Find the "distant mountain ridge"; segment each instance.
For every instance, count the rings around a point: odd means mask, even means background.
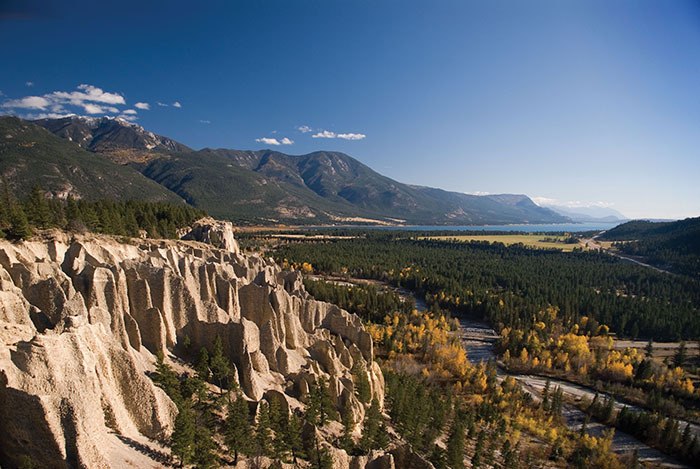
[[[290,155],[271,150],[251,151],[207,148],[195,151],[171,139],[154,134],[135,124],[118,119],[69,117],[62,119],[42,119],[35,123],[95,153],[103,154],[120,163],[130,166],[187,201],[215,216],[246,223],[326,224],[331,223],[395,223],[449,225],[543,223],[567,223],[570,218],[538,205],[525,195],[504,194],[480,196],[400,183],[376,172],[356,159],[339,152],[319,151],[303,155]]]
[[[561,215],[569,217],[574,221],[583,223],[588,222],[615,222],[626,221],[629,219],[618,211],[609,207],[593,206],[572,207],[559,205],[540,205],[552,210]]]
[[[18,198],[26,197],[36,184],[54,197],[66,198],[70,195],[77,199],[95,200],[100,199],[127,200],[132,199],[178,203],[184,202],[176,194],[142,175],[132,167],[117,164],[100,154],[92,153],[71,142],[57,137],[42,127],[15,117],[0,117],[0,175],[8,185],[8,189]]]

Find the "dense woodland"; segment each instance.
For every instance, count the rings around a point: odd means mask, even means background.
[[[646,311],[647,298],[660,294],[663,301],[673,301],[668,295],[676,291],[668,280],[680,280],[621,262],[605,254],[576,252],[570,254],[479,243],[470,244],[413,240],[374,234],[368,238],[285,244],[276,251],[286,266],[322,273],[379,279],[424,293],[433,310],[428,312],[409,311],[394,292],[378,290],[374,285],[353,285],[306,281],[307,288],[319,299],[329,301],[362,315],[367,304],[373,305],[374,314],[363,316],[382,357],[387,380],[389,413],[392,423],[403,437],[439,467],[463,467],[464,456],[475,466],[501,464],[505,467],[531,466],[543,457],[572,466],[616,467],[620,462],[609,454],[610,433],[594,440],[584,430],[575,436],[561,424],[562,396],[558,389],[547,390],[541,404],[536,405],[509,379],[496,386],[494,364],[471,365],[465,351],[451,333],[459,327],[443,307],[474,315],[476,301],[466,305],[457,297],[446,294],[442,287],[453,287],[457,279],[477,279],[477,287],[494,289],[496,308],[484,318],[496,321],[502,336],[496,343],[502,366],[517,372],[550,375],[596,388],[649,410],[613,412],[612,399],[581,404],[582,410],[596,420],[625,431],[667,453],[692,463],[700,456],[700,444],[676,418],[696,420],[700,394],[685,369],[688,358],[683,344],[669,363],[651,358],[651,343],[644,354],[635,349],[614,350],[610,327],[592,316],[561,313],[560,307],[534,301],[528,306],[539,307],[530,317],[503,314],[506,304],[501,296],[508,291],[500,285],[521,285],[522,305],[527,299],[540,300],[557,288],[571,292],[570,284],[584,280],[599,296],[606,288],[620,296],[620,290],[634,288],[634,295],[627,295],[631,315]],[[542,447],[526,443],[527,439],[512,438],[514,434],[535,436],[549,448],[544,456]],[[514,275],[505,275],[503,263],[515,263]],[[516,283],[518,273],[524,276],[531,271],[529,281]],[[474,283],[465,283],[463,288],[475,293]],[[537,291],[543,297],[530,299],[526,294]],[[636,468],[633,454],[624,464]],[[446,446],[434,445],[439,437],[446,441]],[[685,289],[694,286],[693,280],[686,279]],[[522,263],[535,264],[530,271]],[[482,269],[482,276],[475,275],[475,269]],[[445,386],[451,387],[452,393],[444,393]],[[493,457],[498,447],[501,459]],[[687,298],[697,302],[691,291]],[[558,277],[561,281],[546,285]],[[579,266],[577,274],[569,272]]]
[[[622,252],[629,255],[642,257],[651,264],[680,273],[700,278],[700,218],[690,218],[680,221],[659,223],[644,221],[632,221],[619,226],[603,234],[600,239],[616,241],[614,246]]]
[[[86,231],[132,237],[144,235],[153,238],[177,238],[177,229],[185,227],[206,214],[202,211],[185,204],[178,205],[161,202],[98,200],[94,201],[76,200],[70,197],[65,200],[45,197],[44,193],[37,185],[26,200],[18,201],[10,194],[7,185],[3,185],[0,195],[0,236],[13,240],[25,239],[38,229],[58,228],[71,231]]]
[[[694,339],[700,336],[700,281],[689,277],[668,275],[622,261],[603,253],[591,252],[564,253],[556,251],[531,249],[520,246],[507,247],[499,243],[434,241],[409,239],[403,235],[382,234],[366,238],[295,242],[280,246],[276,252],[277,259],[293,263],[308,262],[318,272],[384,280],[425,295],[427,301],[468,316],[487,320],[498,330],[507,327],[523,330],[532,329],[537,316],[548,307],[557,308],[559,320],[569,328],[585,316],[591,329],[605,323],[618,336],[649,338],[657,340]]]

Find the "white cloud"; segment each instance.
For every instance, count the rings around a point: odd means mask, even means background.
[[[143,102],[138,102],[134,104],[134,106],[135,108],[143,110],[150,110],[150,106],[149,103]]]
[[[57,119],[76,116],[76,114],[70,113],[55,113],[44,113],[30,114],[22,116],[23,118],[32,120],[39,119]]]
[[[322,130],[311,136],[314,138],[323,138],[332,139],[337,138],[347,140],[360,140],[366,138],[366,134],[356,133],[337,133],[330,131],[326,130]]]
[[[163,107],[168,107],[169,105],[165,103],[159,102],[157,102],[157,105]]]
[[[255,141],[259,143],[263,143],[267,145],[281,145],[281,143],[275,138],[269,138],[264,137],[260,138],[257,138]]]
[[[294,141],[286,137],[285,137],[280,141],[282,145],[290,145],[294,143]]]
[[[29,87],[33,87],[34,86],[34,82],[30,81],[26,81],[25,84],[25,86]]]
[[[203,124],[209,124],[212,122],[209,120],[204,120],[200,119],[199,122]]]
[[[313,135],[312,134],[312,138],[336,138],[337,135],[333,132],[325,130],[323,130]]]
[[[50,100],[44,97],[40,96],[28,96],[23,98],[12,100],[3,103],[2,107],[7,108],[34,109],[44,110],[51,104]]]
[[[538,196],[539,197],[532,197],[532,199],[536,204],[544,207],[549,206],[572,208],[587,208],[592,207],[609,208],[613,206],[613,203],[602,201],[580,201],[576,200],[570,201],[561,201],[557,199]]]
[[[313,131],[314,130],[310,127],[306,125],[302,125],[297,127],[297,130],[303,133],[308,133]]]
[[[180,102],[178,101],[174,101],[176,102],[173,102],[172,106],[177,108],[181,108],[182,106]]]
[[[337,138],[348,140],[360,140],[366,138],[366,134],[356,133],[345,133],[343,134],[339,134],[338,133]]]
[[[483,196],[490,195],[490,192],[480,191],[476,191],[474,192],[470,192],[467,194],[479,196]]]
[[[121,113],[123,114],[119,115],[119,118],[124,120],[126,121],[133,122],[137,120],[138,118],[138,116],[131,114]]]
[[[117,93],[106,92],[100,88],[91,85],[81,84],[76,88],[81,91],[65,92],[57,91],[44,96],[58,102],[68,103],[79,106],[83,105],[84,102],[88,102],[117,105],[124,105],[125,101],[123,96]]]
[[[137,111],[133,109],[129,109],[122,111],[122,114],[129,115],[136,115],[137,113]]]
[[[89,114],[107,114],[111,113],[113,114],[121,112],[117,107],[97,105],[93,103],[83,103],[82,106],[85,112]]]

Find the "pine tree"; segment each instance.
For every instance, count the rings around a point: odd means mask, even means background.
[[[681,341],[677,350],[674,355],[673,360],[674,366],[678,367],[682,367],[685,363],[687,358],[686,343],[685,341]]]
[[[31,194],[25,205],[25,209],[29,222],[34,226],[41,228],[47,228],[51,220],[48,203],[41,188],[38,185],[33,187]]]
[[[472,469],[476,469],[481,467],[484,449],[485,441],[486,434],[482,429],[477,436],[477,440],[475,445],[474,452],[471,459],[471,465]]]
[[[218,334],[214,342],[212,355],[210,361],[209,360],[212,375],[218,386],[221,394],[223,394],[224,387],[228,387],[232,372],[229,360],[225,356],[223,352],[223,346],[221,338]]]
[[[352,435],[355,425],[353,419],[353,415],[351,411],[350,403],[348,401],[341,412],[341,419],[343,426],[343,432],[341,436],[340,443],[340,447],[350,453],[353,448],[354,444],[353,440]]]
[[[257,453],[260,455],[269,456],[271,453],[271,445],[272,441],[269,405],[264,401],[260,401],[259,406],[257,423],[255,433],[255,439],[257,446]]]
[[[354,379],[355,389],[355,394],[359,401],[365,404],[369,403],[371,399],[371,387],[367,375],[367,371],[363,363],[358,358],[353,364],[351,371]]]
[[[287,445],[290,449],[292,456],[293,463],[297,464],[297,458],[304,458],[302,431],[302,420],[297,414],[293,413],[290,418],[285,436],[287,441]]]
[[[464,468],[465,428],[462,416],[458,414],[454,419],[447,443],[446,453],[448,466],[453,469],[459,469]]]
[[[205,347],[201,347],[195,367],[195,368],[199,376],[203,381],[208,382],[211,375],[209,355],[207,350]]]
[[[235,400],[228,405],[228,414],[225,423],[225,441],[230,451],[233,451],[234,461],[234,467],[238,462],[239,454],[250,454],[251,450],[250,440],[253,433],[249,417],[247,401],[243,398],[242,394],[238,393]]]
[[[653,354],[653,342],[651,338],[650,338],[645,348],[645,358],[652,358]]]
[[[168,364],[164,363],[164,355],[162,351],[158,351],[157,355],[156,370],[153,380],[158,386],[162,388],[179,408],[183,405],[183,399],[180,390],[180,381],[177,375]]]
[[[21,205],[17,204],[10,208],[9,226],[6,232],[8,239],[17,240],[21,240],[26,239],[31,236],[32,232],[26,215]]]
[[[367,453],[374,449],[379,449],[386,445],[386,439],[387,437],[378,401],[375,397],[371,403],[370,407],[367,412],[363,423],[362,436],[359,444],[361,449]]]
[[[286,461],[289,453],[288,441],[285,435],[289,423],[288,418],[288,414],[281,409],[278,399],[272,398],[270,402],[269,409],[270,426],[274,434],[272,445],[272,455],[275,460],[282,461]]]
[[[181,467],[192,462],[195,451],[195,420],[194,415],[189,403],[185,403],[180,410],[176,418],[173,432],[171,438],[171,445],[173,453],[179,458]]]
[[[196,426],[194,451],[194,457],[193,459],[198,469],[208,469],[216,466],[217,460],[215,453],[216,445],[208,428],[210,425],[204,421],[203,424]]]

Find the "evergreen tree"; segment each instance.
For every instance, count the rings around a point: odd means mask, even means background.
[[[685,341],[681,341],[678,348],[673,357],[673,362],[674,366],[678,367],[682,367],[685,363],[687,358],[686,343]]]
[[[7,239],[18,240],[26,239],[32,235],[32,231],[25,213],[21,205],[18,204],[10,208],[9,226],[6,231]]]
[[[180,390],[180,381],[177,375],[168,364],[164,363],[164,356],[161,350],[157,354],[156,371],[153,377],[154,382],[166,392],[166,393],[173,401],[180,408],[184,402]]]
[[[482,461],[484,450],[485,440],[486,434],[482,429],[477,436],[477,440],[475,445],[474,452],[471,459],[471,465],[472,469],[476,469],[482,466]]]
[[[171,447],[173,452],[179,459],[181,467],[192,462],[195,452],[195,420],[193,412],[189,403],[185,403],[180,410],[176,418],[173,432],[171,438]]]
[[[212,355],[209,362],[211,370],[212,376],[217,383],[221,394],[223,394],[224,387],[229,387],[229,383],[232,373],[232,372],[229,360],[225,356],[223,352],[223,346],[221,338],[218,334],[214,342]]]
[[[257,453],[260,455],[269,456],[271,453],[271,447],[272,441],[270,415],[268,402],[264,401],[260,401],[259,406],[257,423],[255,431],[255,438],[257,449]]]
[[[225,441],[230,451],[233,451],[234,461],[234,467],[238,462],[239,454],[251,454],[251,437],[253,433],[250,422],[247,402],[241,393],[237,393],[235,400],[228,404],[228,414],[225,423]]]
[[[291,451],[293,463],[297,464],[297,458],[304,458],[302,431],[302,420],[296,413],[292,413],[285,435],[287,441],[287,445]]]
[[[343,425],[343,432],[341,436],[340,443],[340,447],[350,453],[353,448],[354,444],[352,436],[353,431],[355,426],[349,402],[347,402],[343,409],[341,413],[341,421]]]
[[[39,186],[34,186],[27,202],[25,205],[25,210],[29,223],[39,228],[47,228],[49,225],[51,220],[51,216],[48,203],[43,192]]]
[[[465,447],[465,427],[462,415],[458,412],[454,419],[447,443],[446,453],[448,466],[453,469],[460,469],[464,468]]]
[[[269,406],[269,416],[271,429],[274,435],[272,445],[272,455],[275,460],[282,461],[286,461],[290,450],[285,433],[287,430],[289,423],[289,418],[287,412],[282,411],[278,398],[271,398]]]
[[[387,444],[387,437],[382,415],[380,409],[378,400],[376,398],[372,400],[370,407],[367,412],[363,424],[362,436],[359,444],[361,449],[367,453],[374,449],[379,449],[383,447]]]
[[[208,382],[211,376],[210,364],[209,355],[207,350],[205,347],[201,347],[195,367],[195,368],[199,376],[203,381]]]
[[[193,461],[196,465],[198,469],[207,469],[215,467],[217,464],[217,459],[215,454],[216,446],[211,433],[208,427],[211,425],[203,421],[203,425],[196,425],[194,452],[194,456]]]
[[[355,394],[359,401],[365,404],[369,403],[371,399],[371,387],[367,375],[367,371],[364,364],[358,359],[354,361],[351,371],[354,379],[355,389]]]
[[[652,358],[653,354],[653,342],[651,338],[650,338],[645,348],[645,358]]]

